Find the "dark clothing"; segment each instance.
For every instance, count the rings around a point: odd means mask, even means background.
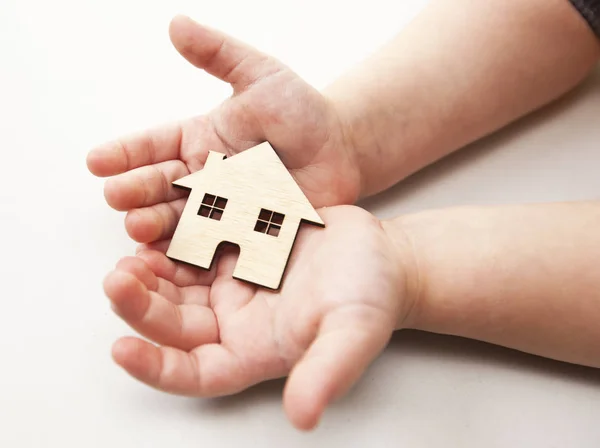
[[[600,0],[570,0],[575,7],[581,14],[585,19],[596,34],[600,37]]]

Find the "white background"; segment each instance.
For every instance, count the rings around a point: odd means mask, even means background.
[[[391,37],[425,5],[426,1],[316,1],[234,0],[153,2],[137,0],[0,0],[0,227],[2,238],[0,265],[0,447],[314,447],[600,447],[600,374],[593,370],[553,362],[472,341],[408,332],[399,334],[350,395],[328,411],[320,427],[311,434],[299,434],[286,422],[281,406],[282,381],[261,385],[237,396],[216,400],[199,400],[168,396],[137,383],[112,364],[110,346],[117,337],[131,332],[110,311],[100,284],[119,257],[132,253],[134,245],[125,234],[122,215],[104,205],[101,182],[86,171],[85,155],[92,146],[122,134],[205,111],[217,105],[231,90],[190,66],[172,49],[167,32],[170,17],[181,12],[236,36],[283,60],[315,86],[323,87]],[[564,100],[425,171],[364,205],[383,217],[418,209],[459,204],[546,201],[600,198],[600,72],[587,83]]]

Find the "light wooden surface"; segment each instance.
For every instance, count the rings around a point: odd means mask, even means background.
[[[190,194],[167,253],[170,258],[208,269],[211,267],[216,251],[221,243],[233,243],[241,249],[232,277],[273,289],[279,288],[301,221],[324,227],[324,223],[294,180],[269,143],[263,143],[232,157],[224,159],[223,154],[211,150],[203,169],[174,182],[175,186],[192,190]]]

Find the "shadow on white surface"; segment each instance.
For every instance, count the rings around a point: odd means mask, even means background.
[[[481,363],[493,368],[507,369],[536,374],[543,374],[547,376],[586,384],[591,386],[600,387],[600,370],[557,361],[507,348],[469,339],[410,330],[395,334],[387,349],[391,356],[405,356],[416,355],[437,360],[448,360],[453,362],[474,363]]]
[[[266,440],[277,446],[303,447],[308,445],[333,447],[396,446],[425,447],[437,446],[454,447],[471,446],[501,447],[512,446],[594,446],[600,435],[590,431],[597,414],[600,383],[600,371],[550,360],[476,341],[415,331],[396,332],[385,351],[348,395],[328,409],[319,427],[313,432],[305,434],[293,430],[285,418],[281,403],[285,379],[262,383],[236,395],[213,399],[197,399],[177,398],[129,385],[127,395],[121,403],[144,424],[155,421],[163,430],[176,431],[180,428],[191,428],[195,420],[199,426],[193,433],[207,440],[219,440],[219,446],[237,446],[243,438],[245,446],[262,446]],[[563,414],[569,409],[576,410],[577,415],[566,421]],[[580,411],[587,406],[589,417]],[[205,446],[200,439],[196,446]]]
[[[388,370],[380,365],[391,361],[400,362],[404,359],[414,357],[430,360],[437,363],[445,362],[478,365],[485,365],[492,369],[512,370],[537,375],[542,374],[548,378],[584,384],[589,386],[600,387],[600,370],[557,361],[478,341],[457,337],[441,335],[411,330],[405,330],[395,334],[379,360],[375,364],[374,370]],[[278,379],[258,384],[238,394],[219,398],[194,400],[190,408],[190,412],[197,412],[201,415],[208,413],[212,415],[238,413],[242,410],[255,409],[266,401],[275,404],[280,403],[286,379]],[[365,401],[365,396],[369,394],[370,384],[374,377],[367,374],[350,392],[347,396],[332,406],[333,412],[342,412],[344,408],[353,408],[359,405],[363,407],[369,403]],[[392,373],[394,372],[380,373],[384,375]]]

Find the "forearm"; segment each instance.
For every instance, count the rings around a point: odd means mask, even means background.
[[[436,160],[498,129],[564,94],[575,86],[591,71],[600,54],[600,42],[585,21],[568,0],[433,0],[427,8],[399,35],[362,64],[323,91],[332,101],[338,111],[362,174],[361,196],[370,195],[385,189]]]
[[[384,222],[384,227],[394,241],[410,241],[414,250],[417,282],[413,289],[414,307],[399,325],[437,333],[455,335],[480,340],[563,361],[600,367],[600,230],[600,202],[594,203],[547,204],[491,207],[467,207],[424,212]]]

